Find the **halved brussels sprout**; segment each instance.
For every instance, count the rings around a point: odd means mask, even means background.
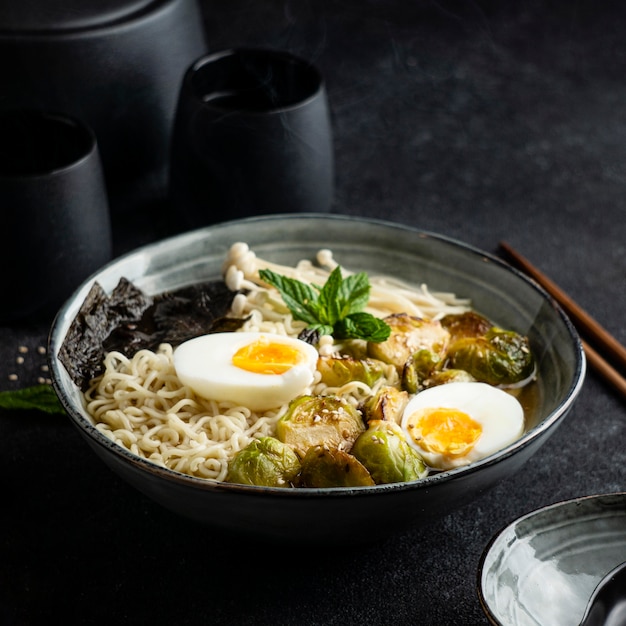
[[[325,445],[330,448],[349,450],[356,439],[365,429],[362,418],[358,410],[340,396],[307,396],[294,399],[290,404],[285,414],[279,420],[276,427],[277,436],[279,440],[292,446],[301,457],[305,455],[308,449],[317,445]]]
[[[427,379],[423,381],[423,387],[428,388],[453,382],[476,382],[476,379],[468,371],[457,369],[448,369],[444,370],[438,370],[433,372]]]
[[[272,437],[263,437],[253,441],[247,446],[236,454],[229,464],[226,482],[253,485],[275,487],[291,487],[300,470],[300,460],[294,451],[287,445]]]
[[[388,365],[379,360],[370,358],[360,359],[345,355],[320,357],[316,367],[321,374],[321,381],[327,385],[333,387],[339,387],[351,381],[359,381],[371,386],[380,378],[385,375]]]
[[[401,428],[393,422],[387,421],[374,421],[369,424],[368,429],[356,440],[350,452],[367,468],[376,484],[382,484],[417,480],[425,477],[428,473],[428,468],[417,451],[408,444]]]
[[[479,337],[459,339],[452,344],[448,351],[448,362],[452,368],[462,369],[470,373],[476,380],[494,385],[511,385],[526,380],[533,374],[535,367],[534,358],[527,338],[515,332],[493,327],[483,336]]]
[[[484,336],[493,326],[492,322],[483,316],[473,311],[468,311],[458,314],[448,314],[441,319],[441,325],[450,332],[450,343],[462,338],[475,337]]]
[[[421,349],[416,352],[407,359],[402,372],[402,387],[412,394],[416,393],[422,386],[423,382],[438,366],[441,362],[441,357],[437,354],[427,349]]]
[[[375,484],[367,469],[352,455],[344,451],[336,449],[330,449],[325,446],[315,446],[308,450],[302,462],[302,468],[298,486],[312,488],[370,486]]]
[[[400,374],[408,359],[416,352],[425,349],[443,358],[449,342],[449,332],[443,327],[439,321],[431,321],[422,319],[403,313],[389,315],[384,320],[391,328],[391,335],[386,341],[378,343],[368,343],[368,352],[369,356],[394,365]]]
[[[378,392],[368,398],[360,407],[366,422],[377,420],[382,420],[400,423],[403,412],[409,398],[408,392],[392,386],[386,386],[381,388]]]

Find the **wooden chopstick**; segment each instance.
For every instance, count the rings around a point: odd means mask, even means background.
[[[587,343],[583,340],[581,340],[588,362],[598,374],[614,387],[622,396],[626,398],[626,379],[620,375],[618,371],[613,368],[606,360]]]
[[[574,325],[580,333],[586,335],[591,342],[617,365],[626,368],[626,348],[592,317],[577,304],[550,279],[507,243],[500,242],[500,247],[513,265],[531,277],[547,291],[561,306],[571,319]],[[626,398],[626,379],[597,351],[590,344],[583,340],[582,344],[589,363],[602,377]]]

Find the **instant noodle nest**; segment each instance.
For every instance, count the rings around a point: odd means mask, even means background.
[[[50,333],[50,368],[54,387],[71,420],[94,452],[116,473],[146,495],[175,513],[230,531],[285,540],[354,542],[371,538],[371,528],[385,528],[386,533],[427,523],[477,499],[484,491],[518,470],[547,440],[570,409],[582,386],[586,364],[580,341],[570,321],[542,289],[495,257],[448,238],[391,223],[338,216],[302,215],[260,217],[220,224],[173,237],[132,252],[107,265],[78,289],[58,314]],[[95,281],[108,293],[125,277],[147,294],[156,294],[199,282],[221,278],[223,262],[232,243],[244,241],[261,257],[282,265],[294,265],[302,259],[314,259],[320,249],[329,248],[342,267],[375,275],[389,275],[416,285],[425,284],[434,291],[451,293],[469,300],[480,313],[529,337],[538,364],[538,402],[524,434],[514,443],[486,459],[413,482],[350,488],[314,489],[288,489],[238,485],[202,479],[165,468],[137,456],[113,441],[98,429],[84,407],[83,395],[58,358],[62,343],[80,307]]]

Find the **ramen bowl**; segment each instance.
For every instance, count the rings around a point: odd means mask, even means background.
[[[448,238],[393,223],[332,215],[303,214],[264,216],[227,222],[188,232],[147,246],[114,260],[80,286],[59,312],[51,329],[49,347],[50,369],[55,389],[71,420],[92,450],[116,473],[154,501],[183,516],[229,531],[285,541],[356,541],[371,538],[368,528],[382,526],[389,532],[427,524],[450,513],[452,507],[470,503],[495,484],[518,471],[556,430],[576,399],[584,379],[585,361],[579,337],[564,313],[540,287],[496,257]],[[433,291],[450,292],[472,300],[473,307],[502,326],[528,336],[538,363],[537,404],[522,436],[497,453],[464,467],[433,474],[419,481],[360,487],[289,489],[214,482],[165,469],[115,444],[99,431],[84,408],[82,394],[58,359],[62,343],[94,280],[109,293],[123,276],[150,295],[198,282],[221,278],[222,265],[232,243],[245,241],[260,258],[290,266],[302,259],[314,259],[319,249],[330,248],[336,261],[347,269],[394,276],[414,284],[427,284]]]

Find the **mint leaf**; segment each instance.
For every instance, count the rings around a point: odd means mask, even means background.
[[[341,301],[342,317],[344,317],[354,313],[361,312],[368,304],[370,292],[370,286],[368,277],[365,272],[361,272],[349,276],[343,280],[342,287],[339,297]]]
[[[390,336],[390,328],[388,324],[381,319],[377,318],[366,312],[358,312],[349,315],[338,323],[335,327],[335,333],[338,339],[354,337],[377,343],[385,341]]]
[[[310,331],[317,331],[321,335],[332,335],[334,332],[334,327],[332,326],[321,324],[315,324],[308,327]]]
[[[64,414],[65,411],[51,385],[42,384],[13,391],[8,391],[0,392],[0,409],[31,409],[43,411],[52,414]]]
[[[343,281],[341,274],[340,268],[336,267],[331,273],[323,287],[319,291],[320,321],[332,327],[343,317],[342,312],[342,304],[339,299]]]
[[[286,305],[290,310],[295,318],[313,325],[319,322],[318,294],[313,288],[306,284],[294,279],[280,275],[270,270],[260,270],[259,274],[262,280],[275,287],[280,293]]]

